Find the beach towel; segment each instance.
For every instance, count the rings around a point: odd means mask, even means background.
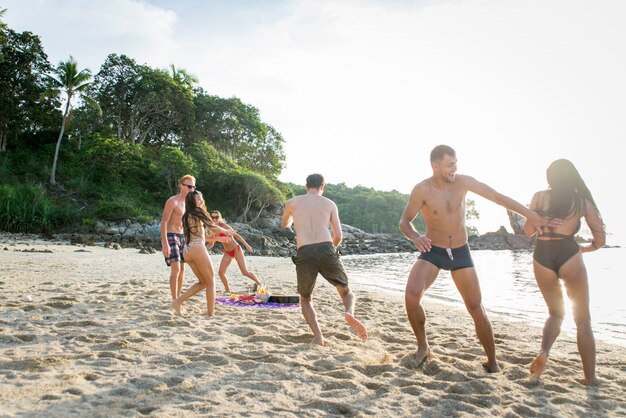
[[[296,309],[300,308],[300,303],[290,304],[273,302],[261,303],[252,303],[244,301],[240,302],[230,298],[216,298],[216,301],[221,304],[237,308],[244,308],[267,309]]]

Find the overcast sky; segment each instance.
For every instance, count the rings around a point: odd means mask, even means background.
[[[431,175],[429,152],[441,142],[456,148],[460,173],[469,174],[526,205],[535,191],[546,187],[545,169],[553,159],[571,158],[592,191],[612,236],[608,243],[621,244],[626,232],[622,178],[618,178],[626,129],[626,1],[620,0],[348,0],[218,1],[110,0],[106,2],[82,0],[0,0],[0,8],[8,8],[5,20],[15,31],[29,30],[41,36],[46,51],[53,65],[73,54],[81,66],[97,72],[108,53],[127,54],[138,62],[165,69],[172,63],[198,76],[201,86],[210,93],[226,97],[236,96],[260,109],[262,119],[284,135],[287,161],[281,180],[302,184],[309,173],[322,172],[329,183],[346,183],[409,193],[415,183]],[[473,195],[482,218],[478,226],[482,234],[508,224],[504,209]]]

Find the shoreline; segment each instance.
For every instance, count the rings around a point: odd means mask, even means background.
[[[601,416],[625,414],[626,348],[599,341],[597,347],[599,387],[590,389],[581,384],[582,369],[573,337],[563,334],[556,342],[544,375],[537,385],[528,384],[528,366],[539,348],[540,330],[525,324],[492,318],[501,373],[487,374],[482,368],[485,357],[467,313],[438,303],[426,302],[429,323],[427,329],[434,356],[419,368],[414,362],[415,339],[409,327],[401,297],[375,293],[358,284],[351,285],[357,297],[356,315],[366,326],[371,337],[363,344],[344,322],[340,301],[334,288],[320,278],[316,290],[316,310],[328,347],[310,345],[312,336],[298,309],[262,310],[216,306],[216,316],[208,319],[203,294],[196,295],[185,305],[188,316],[179,319],[169,307],[168,270],[159,254],[140,254],[137,249],[111,249],[34,241],[9,244],[0,239],[0,260],[4,268],[0,286],[1,323],[0,396],[4,416],[36,415],[41,416],[226,416],[239,415],[308,416],[346,415],[350,416],[471,415],[503,416],[576,415]],[[249,268],[265,280],[275,293],[295,293],[295,269],[286,258],[247,256]],[[228,269],[234,290],[247,289],[252,282],[240,275],[234,266]],[[192,274],[186,274],[184,289],[196,281]],[[211,256],[215,267],[220,257]]]

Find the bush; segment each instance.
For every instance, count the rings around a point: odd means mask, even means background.
[[[50,232],[57,228],[69,225],[76,221],[77,215],[77,210],[67,203],[58,205],[53,203],[50,199],[45,188],[40,185],[26,184],[12,185],[0,185],[0,229],[10,232],[18,232],[31,233]]]
[[[134,219],[142,215],[141,209],[133,205],[132,202],[127,199],[118,197],[99,201],[96,211],[96,215],[100,219],[111,221],[119,221],[127,219]]]

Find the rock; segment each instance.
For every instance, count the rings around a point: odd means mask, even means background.
[[[525,218],[518,214],[507,209],[507,214],[509,219],[510,225],[512,229],[514,234],[519,235],[525,235],[524,228]]]
[[[471,249],[474,250],[527,250],[531,248],[534,242],[534,238],[530,238],[525,235],[512,234],[506,231],[507,230],[502,225],[499,230],[495,232],[491,232],[480,236],[474,235],[470,236],[468,241]]]
[[[98,237],[94,234],[84,234],[78,233],[76,234],[72,234],[70,237],[70,243],[74,245],[82,244],[85,245],[95,245],[95,241],[96,241]]]

